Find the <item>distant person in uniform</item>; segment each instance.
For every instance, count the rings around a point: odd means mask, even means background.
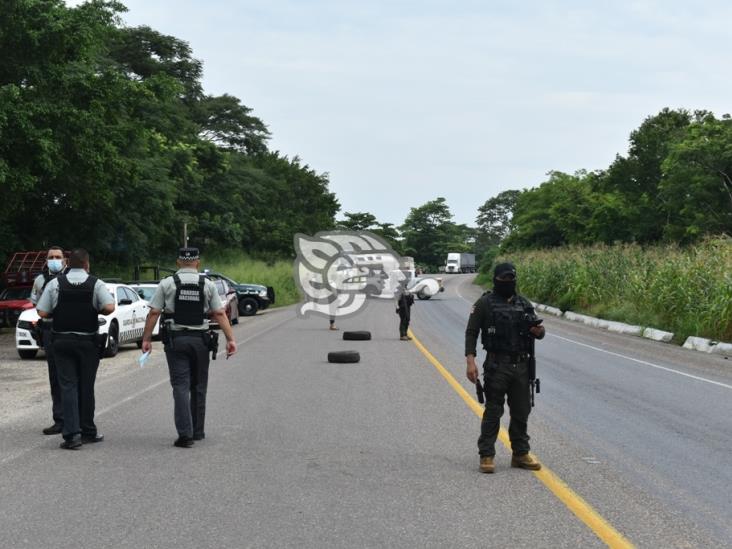
[[[42,320],[40,322],[40,337],[39,346],[44,349],[47,363],[52,405],[52,413],[53,425],[43,429],[43,434],[48,435],[61,434],[63,425],[63,411],[60,386],[51,341],[51,321]],[[51,246],[47,252],[46,264],[43,269],[42,273],[35,278],[32,288],[30,298],[33,305],[37,305],[46,286],[52,280],[66,268],[66,262],[62,248],[57,246]]]
[[[62,441],[61,449],[77,449],[84,443],[101,442],[104,438],[98,431],[94,422],[95,402],[94,386],[101,353],[97,344],[98,314],[109,315],[115,310],[115,301],[103,282],[90,274],[89,254],[84,249],[76,249],[69,254],[69,272],[60,274],[48,283],[37,305],[39,317],[52,319],[52,348],[60,386],[63,411]]]
[[[150,303],[151,310],[148,315],[143,335],[142,352],[152,351],[152,332],[162,313],[165,323],[163,339],[173,393],[174,405],[174,420],[178,436],[174,443],[175,447],[190,448],[196,440],[205,439],[204,427],[211,337],[209,333],[209,317],[215,318],[227,340],[226,348],[227,358],[237,352],[237,345],[221,299],[213,282],[198,272],[200,265],[198,248],[185,247],[180,249],[177,262],[178,270],[173,276],[167,277],[161,281]]]
[[[408,334],[409,327],[411,316],[411,308],[414,303],[414,295],[408,291],[406,281],[400,281],[395,297],[396,299],[396,312],[399,316],[400,320],[399,328],[400,340],[404,341],[408,341],[412,339]]]
[[[504,399],[507,395],[510,412],[509,436],[512,450],[511,466],[538,471],[542,465],[530,454],[529,437],[527,430],[528,417],[531,409],[529,380],[528,375],[530,338],[542,339],[546,333],[543,326],[527,327],[526,320],[536,318],[531,302],[516,293],[516,270],[512,263],[501,263],[494,268],[493,291],[484,293],[473,305],[466,330],[465,341],[465,353],[467,364],[467,377],[474,384],[478,378],[478,369],[475,361],[477,339],[480,334],[487,355],[484,365],[485,406],[478,443],[481,473],[494,473],[495,442],[499,433],[500,421],[504,411]]]

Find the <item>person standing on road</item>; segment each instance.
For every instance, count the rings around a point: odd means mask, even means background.
[[[53,435],[62,433],[63,421],[63,411],[60,386],[51,341],[51,322],[40,319],[40,337],[39,346],[44,349],[47,363],[52,405],[52,413],[53,425],[42,430],[44,435]],[[63,271],[66,265],[63,249],[57,246],[53,246],[48,249],[46,264],[42,273],[35,278],[32,288],[30,298],[33,305],[37,305],[47,284]]]
[[[101,353],[97,344],[98,314],[109,315],[115,310],[115,301],[103,282],[88,274],[90,268],[89,255],[84,249],[76,249],[69,255],[69,272],[60,274],[48,283],[37,305],[38,313],[41,318],[52,318],[51,344],[59,379],[63,411],[63,423],[62,432],[64,440],[59,447],[66,449],[76,449],[84,443],[100,443],[104,438],[98,431],[94,421],[95,401],[94,386]]]
[[[408,335],[408,331],[411,317],[411,307],[414,303],[414,295],[407,290],[406,281],[401,281],[397,290],[396,295],[397,306],[396,311],[400,318],[399,331],[401,341],[407,341],[413,339]]]
[[[465,353],[467,364],[467,378],[475,384],[479,375],[475,360],[478,335],[482,333],[482,342],[487,354],[484,366],[485,407],[478,444],[481,472],[494,473],[495,442],[499,432],[500,420],[504,411],[504,397],[507,397],[510,413],[509,435],[512,449],[511,466],[538,471],[542,465],[530,454],[529,437],[527,430],[527,421],[531,409],[528,371],[529,363],[530,338],[542,339],[546,333],[543,326],[528,327],[527,320],[537,319],[530,301],[516,293],[516,270],[512,263],[501,263],[494,268],[493,291],[484,293],[472,307],[465,335]]]
[[[163,342],[174,397],[174,420],[178,435],[174,445],[183,448],[190,448],[194,442],[205,438],[204,426],[211,340],[208,317],[213,317],[223,331],[227,341],[227,358],[237,352],[237,345],[222,302],[213,282],[198,272],[200,264],[198,248],[180,248],[177,262],[178,270],[173,276],[167,277],[161,281],[150,303],[151,310],[148,315],[143,335],[142,352],[152,351],[152,332],[162,312],[164,316]]]

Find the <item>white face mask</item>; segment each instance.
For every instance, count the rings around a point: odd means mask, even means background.
[[[47,262],[49,271],[52,273],[57,273],[63,270],[63,260],[61,259],[48,259]]]

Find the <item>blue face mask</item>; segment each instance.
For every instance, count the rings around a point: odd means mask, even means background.
[[[52,273],[56,273],[60,272],[63,268],[63,260],[59,259],[48,259],[47,262],[49,271]]]

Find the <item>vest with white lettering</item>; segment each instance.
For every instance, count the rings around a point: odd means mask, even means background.
[[[198,283],[183,283],[176,273],[173,277],[176,288],[175,301],[173,317],[175,325],[198,326],[204,324],[204,294],[205,278],[200,275]]]

